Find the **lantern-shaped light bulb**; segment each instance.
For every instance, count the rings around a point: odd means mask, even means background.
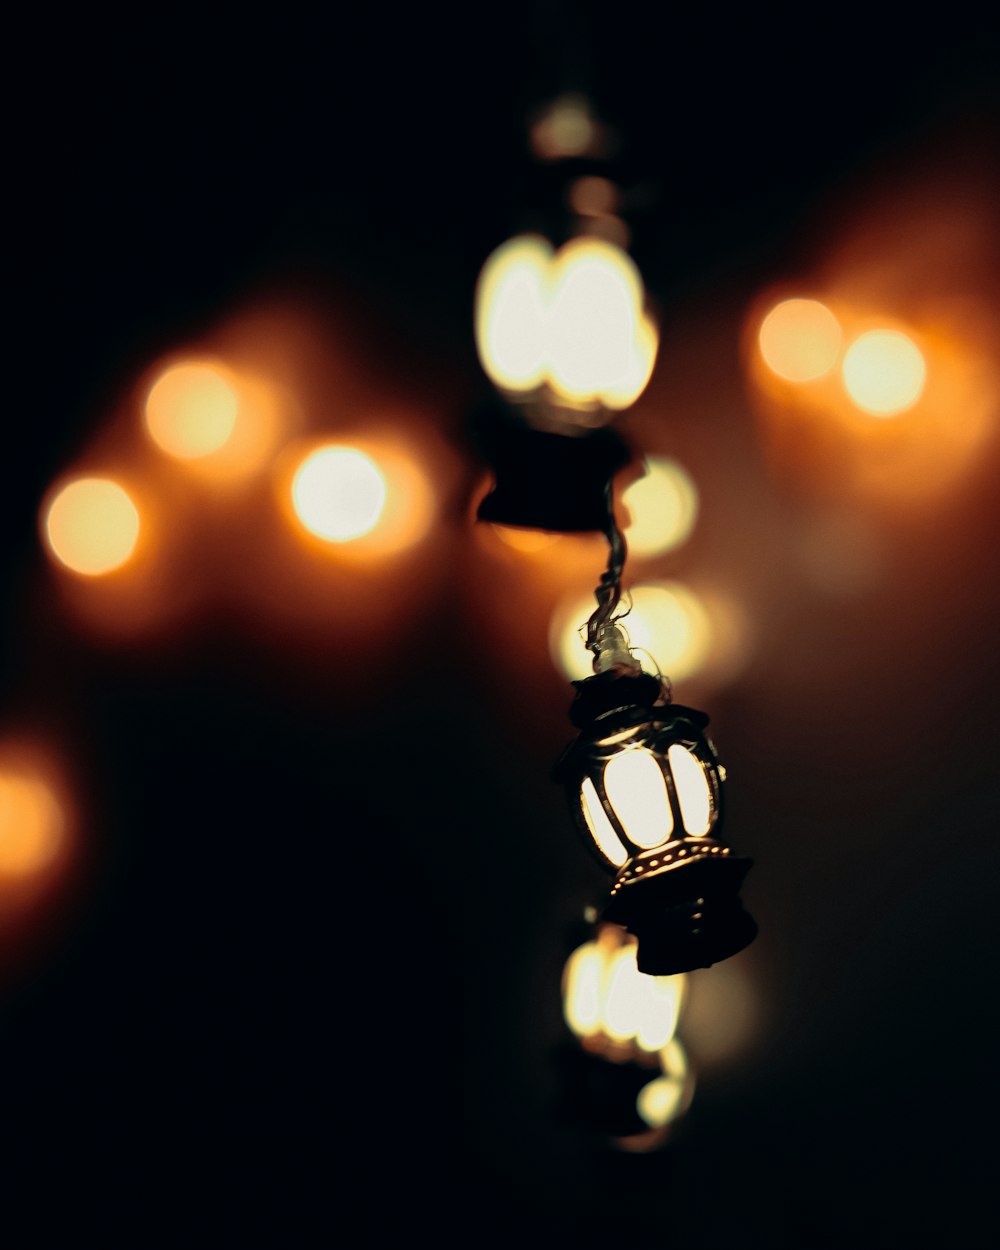
[[[665,1141],[673,1124],[686,1112],[694,1093],[694,1077],[676,1033],[686,995],[686,976],[654,976],[642,973],[637,966],[635,937],[616,924],[599,923],[592,937],[574,950],[566,962],[562,978],[563,1015],[576,1044],[563,1051],[568,1100],[574,1117],[605,1135],[619,1148],[638,1152],[654,1149]]]
[[[746,947],[757,934],[756,924],[743,908],[738,892],[752,861],[736,856],[720,841],[724,771],[706,731],[708,717],[700,711],[674,704],[661,680],[619,664],[573,684],[578,688],[570,716],[581,731],[557,765],[556,776],[566,787],[572,812],[588,846],[615,879],[601,919],[624,927],[638,938],[637,968],[640,972],[665,976],[711,965]]]

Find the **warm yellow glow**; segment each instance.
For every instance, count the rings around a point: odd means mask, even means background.
[[[682,745],[675,743],[669,747],[667,755],[686,832],[692,837],[703,836],[709,832],[712,815],[712,799],[710,787],[703,767],[693,754]]]
[[[921,396],[926,380],[926,365],[919,347],[906,334],[896,330],[873,330],[859,336],[848,348],[842,364],[842,375],[845,387],[852,400],[866,412],[883,417],[895,415],[912,407]]]
[[[684,1012],[684,1028],[685,1042],[700,1072],[712,1066],[730,1063],[735,1057],[762,1042],[766,1034],[767,1008],[758,985],[752,975],[754,964],[753,953],[741,953],[735,957],[689,974]]]
[[[112,572],[125,564],[133,553],[139,536],[140,522],[139,512],[128,493],[117,482],[103,478],[86,477],[73,480],[57,493],[49,506],[45,517],[44,530],[51,552],[61,564],[74,572],[87,576],[98,576]]]
[[[572,239],[557,254],[552,271],[553,293],[549,316],[548,361],[549,382],[558,395],[571,403],[590,403],[600,401],[606,393],[622,388],[630,394],[635,370],[635,347],[643,301],[643,286],[638,272],[629,255],[614,245],[595,238]]]
[[[490,255],[481,272],[475,297],[475,328],[477,349],[484,368],[497,387],[523,393],[545,384],[569,407],[592,408],[601,404],[618,409],[630,406],[650,381],[658,346],[658,329],[644,309],[644,289],[635,264],[622,248],[606,240],[586,235],[572,239],[554,255],[546,239],[528,234],[508,240]]]
[[[672,1076],[660,1076],[651,1081],[640,1090],[636,1100],[636,1108],[641,1118],[652,1128],[664,1127],[676,1118],[684,1098],[684,1081]]]
[[[634,1038],[637,1034],[644,990],[644,975],[638,971],[636,961],[636,948],[631,945],[622,945],[609,960],[606,972],[602,1029],[613,1041],[623,1041]]]
[[[595,940],[586,943],[573,952],[565,966],[563,980],[564,1015],[570,1028],[577,1036],[588,1038],[599,1035],[617,1044],[630,1044],[649,1053],[661,1051],[674,1037],[685,992],[686,976],[652,977],[637,970],[635,938],[614,926],[602,926]]]
[[[652,376],[659,344],[659,334],[656,324],[647,313],[641,312],[638,318],[629,351],[629,357],[624,374],[615,382],[607,384],[601,389],[600,396],[606,406],[620,411],[632,405],[646,388]]]
[[[38,776],[8,766],[0,768],[0,888],[4,880],[29,878],[44,870],[56,858],[63,837],[65,820],[59,801],[49,785]]]
[[[613,182],[600,176],[588,175],[576,179],[569,188],[568,196],[570,207],[575,213],[586,216],[602,216],[614,214],[618,211],[620,195],[617,188]]]
[[[493,524],[492,528],[499,538],[508,546],[515,550],[525,553],[533,553],[547,549],[563,538],[562,534],[536,529],[523,529],[516,527]]]
[[[676,582],[639,583],[630,590],[631,610],[620,621],[639,660],[648,672],[662,671],[677,681],[700,672],[712,657],[716,631],[703,602],[692,590]],[[586,649],[581,631],[596,605],[592,595],[578,595],[557,605],[550,622],[549,640],[551,657],[558,668],[571,680],[593,675],[592,654]]]
[[[694,1091],[686,1055],[678,1039],[674,1038],[662,1048],[661,1057],[662,1074],[644,1087],[637,1096],[636,1107],[641,1118],[652,1128],[663,1128],[684,1113],[690,1105]]]
[[[638,1045],[647,1051],[658,1051],[668,1044],[675,1034],[685,994],[686,979],[684,974],[669,976],[647,976],[641,973],[636,974],[645,979],[638,1012],[638,1020],[635,1034]]]
[[[589,942],[576,949],[565,965],[563,999],[565,1020],[576,1036],[587,1037],[599,1031],[602,1019],[603,992],[602,987],[605,963],[604,955],[596,942]]]
[[[497,387],[526,392],[541,384],[544,379],[547,361],[547,325],[549,294],[549,268],[553,253],[549,243],[538,235],[524,235],[510,239],[495,250],[485,262],[478,281],[475,299],[475,334],[478,353],[484,368]]]
[[[617,867],[621,867],[626,862],[628,855],[605,812],[592,780],[588,777],[583,780],[581,788],[581,803],[587,825],[594,839],[604,856]]]
[[[622,502],[630,519],[624,530],[630,555],[653,555],[676,549],[684,543],[690,535],[697,519],[699,502],[697,490],[689,474],[678,462],[666,457],[652,456],[647,459],[647,473],[628,486],[622,495]]]
[[[577,94],[567,93],[557,98],[534,123],[531,129],[531,143],[536,155],[544,160],[554,160],[594,153],[592,150],[599,140],[599,128],[593,118],[586,98]]]
[[[170,456],[181,460],[198,459],[216,452],[228,442],[235,427],[239,404],[237,391],[227,370],[213,363],[199,362],[183,362],[168,368],[151,387],[145,405],[146,427],[153,441]]]
[[[350,447],[327,445],[312,452],[299,465],[292,482],[292,497],[295,514],[307,530],[325,540],[338,543],[350,541],[371,531],[379,521],[386,501],[386,482],[374,462],[362,452]]]
[[[842,335],[840,324],[830,309],[818,301],[807,299],[789,299],[780,303],[769,312],[761,324],[758,336],[759,348],[766,363],[774,373],[788,381],[802,383],[823,377],[835,366],[841,349]]]
[[[612,808],[629,839],[640,848],[652,848],[668,841],[673,829],[673,818],[668,798],[665,779],[657,761],[650,752],[641,747],[623,751],[609,760],[604,771],[604,787]]]

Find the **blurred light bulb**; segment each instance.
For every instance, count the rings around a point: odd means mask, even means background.
[[[544,160],[556,160],[570,157],[596,154],[594,150],[599,144],[601,132],[591,113],[589,102],[584,96],[567,92],[555,99],[534,123],[530,132],[531,144],[536,156]]]
[[[689,1107],[693,1097],[694,1086],[684,1048],[677,1038],[673,1038],[662,1048],[661,1057],[662,1075],[645,1085],[637,1096],[636,1107],[641,1118],[652,1128],[662,1128],[679,1118]]]
[[[617,926],[600,926],[595,938],[578,947],[567,960],[563,976],[563,997],[564,1017],[571,1030],[580,1038],[602,1037],[616,1043],[626,1043],[650,1054],[658,1052],[674,1038],[685,993],[686,978],[684,974],[669,976],[651,976],[638,971],[636,941]]]
[[[647,472],[624,490],[622,501],[631,519],[624,530],[630,555],[660,554],[681,546],[691,534],[697,518],[699,502],[697,490],[691,477],[679,463],[666,457],[651,456],[647,460]]]
[[[135,504],[122,486],[110,479],[88,477],[74,480],[60,490],[49,505],[44,522],[45,535],[52,554],[69,570],[87,576],[98,576],[112,572],[125,564],[133,553],[139,536],[140,518]]]
[[[0,769],[0,887],[4,880],[29,878],[44,870],[55,858],[60,848],[64,830],[64,814],[55,794],[41,778],[7,766]]]
[[[501,388],[519,391],[531,390],[543,381],[546,365],[546,325],[548,298],[548,272],[553,250],[541,236],[525,235],[508,240],[494,251],[483,266],[475,295],[475,329],[477,348],[483,367],[494,383]]]
[[[341,543],[363,536],[373,529],[381,517],[386,500],[386,482],[374,462],[362,452],[350,447],[327,445],[312,452],[299,465],[292,482],[292,498],[295,514],[306,529],[324,540]]]
[[[658,329],[644,309],[644,290],[638,270],[628,254],[616,244],[594,237],[574,237],[555,254],[546,240],[531,234],[509,240],[490,255],[481,272],[475,299],[475,334],[480,360],[489,377],[501,389],[524,393],[546,383],[568,407],[586,408],[601,405],[619,410],[632,404],[650,381],[658,347]]]
[[[918,346],[904,333],[894,330],[873,330],[859,336],[848,348],[842,364],[842,374],[845,387],[852,400],[865,411],[880,417],[896,415],[913,406],[922,394],[926,379],[926,364]]]
[[[598,238],[573,239],[558,252],[553,269],[553,295],[550,311],[548,354],[550,383],[558,395],[572,403],[591,403],[601,400],[605,393],[625,384],[635,367],[635,345],[643,300],[642,283],[634,263],[623,250]]]
[[[183,362],[166,369],[151,387],[145,404],[145,419],[148,433],[158,447],[174,458],[183,460],[198,459],[218,451],[229,441],[236,423],[239,404],[237,392],[226,370],[215,364],[199,362]]]
[[[759,348],[766,363],[773,372],[788,381],[800,383],[815,380],[827,374],[835,365],[841,349],[842,335],[840,324],[830,309],[819,301],[808,299],[788,299],[776,305],[763,320],[758,335]]]

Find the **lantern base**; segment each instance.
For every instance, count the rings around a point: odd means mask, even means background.
[[[643,1088],[659,1074],[660,1068],[631,1061],[615,1062],[584,1050],[574,1044],[566,1044],[557,1054],[561,1089],[558,1108],[562,1119],[600,1135],[613,1139],[634,1137],[648,1132],[650,1127],[642,1118],[637,1109],[637,1099]]]
[[[758,931],[755,921],[743,907],[738,891],[752,863],[750,858],[707,854],[678,861],[650,876],[620,876],[601,919],[623,926],[637,938],[637,970],[648,975],[671,975],[713,965],[739,952],[753,941]]]

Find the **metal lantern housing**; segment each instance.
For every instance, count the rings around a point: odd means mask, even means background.
[[[600,918],[626,928],[638,938],[638,970],[653,975],[668,975],[714,964],[746,947],[757,934],[757,925],[742,905],[738,892],[753,860],[735,855],[720,841],[725,771],[705,730],[710,719],[703,712],[673,703],[661,680],[646,673],[613,669],[573,683],[577,692],[569,716],[581,732],[559,760],[554,776],[565,785],[574,819],[587,845],[605,869],[616,875]]]

